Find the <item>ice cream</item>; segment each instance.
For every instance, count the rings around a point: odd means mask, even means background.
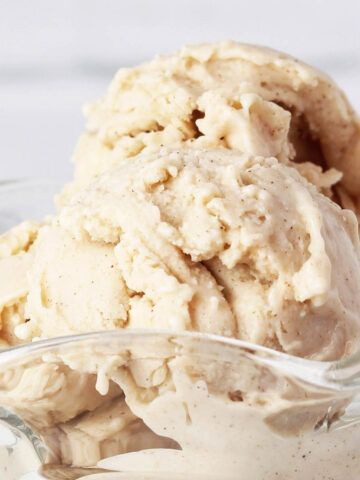
[[[357,214],[357,191],[359,127],[358,120],[343,94],[331,80],[320,72],[286,55],[264,48],[224,42],[218,44],[187,47],[167,57],[160,57],[142,66],[118,71],[105,98],[87,108],[89,131],[82,136],[74,154],[75,168],[74,183],[66,187],[59,200],[60,206],[70,205],[72,196],[104,172],[123,163],[127,165],[141,152],[147,155],[157,155],[164,144],[176,149],[218,149],[224,152],[232,150],[263,157],[275,157],[281,165],[294,167],[321,192],[343,206],[351,207]],[[38,336],[43,337],[82,331],[123,327],[129,323],[128,312],[131,303],[131,325],[138,327],[143,323],[134,319],[150,311],[144,299],[135,306],[123,281],[124,272],[115,268],[103,278],[104,286],[98,291],[97,273],[107,271],[106,266],[116,263],[114,249],[105,243],[102,249],[90,242],[75,243],[63,229],[41,234],[34,247],[25,244],[12,251],[9,245],[16,244],[19,233],[17,229],[0,240],[0,246],[4,251],[2,265],[4,279],[15,272],[22,281],[13,287],[6,280],[4,290],[0,289],[0,310],[3,338],[9,345]],[[205,294],[220,301],[221,319],[210,325],[192,325],[192,328],[245,338],[301,355],[317,355],[314,346],[307,350],[293,342],[283,320],[279,319],[277,332],[264,333],[264,329],[239,328],[221,293],[211,289]],[[38,264],[50,260],[49,251],[57,251],[62,260],[62,279],[50,274],[48,289],[65,288],[68,292],[82,283],[77,298],[58,307],[60,317],[71,318],[73,308],[80,312],[79,321],[56,321],[55,307],[48,308],[37,301],[35,291],[40,281],[33,272],[29,285],[27,274],[34,255]],[[181,322],[177,317],[182,308],[185,313],[194,289],[181,288],[182,294],[176,293],[176,301],[171,304],[177,315],[166,313],[166,317],[173,320],[173,327],[189,328],[184,313]],[[327,358],[350,351],[345,340],[341,349],[331,344],[330,337],[322,340],[319,352],[328,341],[329,352],[318,356]],[[236,296],[240,295],[218,271],[218,284],[227,283],[227,295]],[[20,227],[22,236],[30,235],[32,243],[37,234],[28,223]],[[237,300],[235,316],[262,317],[263,313],[242,312]],[[202,265],[198,275],[205,281],[206,275],[217,276],[204,270],[217,268]],[[260,298],[265,288],[259,287],[255,294],[255,281],[251,288],[251,298]],[[307,299],[297,298],[306,306],[302,314],[310,321]],[[169,327],[169,321],[160,320],[158,307],[156,325]],[[354,288],[352,283],[348,293],[341,292],[340,298],[351,297]],[[259,282],[265,285],[268,272],[262,272],[264,277]],[[163,311],[170,307],[162,299]],[[190,248],[191,261],[197,260]],[[85,262],[94,255],[93,264]],[[121,269],[125,269],[127,262],[125,257]],[[199,306],[205,313],[210,307]],[[26,298],[30,286],[32,291],[31,296]],[[94,264],[104,266],[96,271]],[[86,284],[85,279],[91,279],[94,283]],[[20,336],[13,334],[16,326]],[[331,307],[337,313],[338,304]],[[29,326],[20,327],[29,320]],[[211,264],[218,260],[207,259]],[[267,295],[260,301],[265,304]],[[271,316],[272,306],[267,314]]]
[[[356,480],[360,459],[354,448],[359,438],[359,424],[318,437],[316,431],[338,422],[351,399],[346,392],[332,397],[328,390],[312,388],[257,362],[255,346],[232,358],[222,349],[217,362],[193,353],[202,351],[196,342],[188,351],[175,336],[178,331],[197,332],[238,339],[311,360],[336,360],[358,351],[360,328],[360,267],[358,222],[360,123],[342,93],[327,76],[285,55],[266,49],[227,42],[186,48],[174,54],[131,69],[120,70],[103,99],[87,108],[88,128],[75,149],[75,180],[59,195],[59,214],[41,223],[26,222],[0,237],[0,302],[1,342],[4,346],[78,333],[116,330],[121,332],[165,330],[171,333],[163,345],[160,336],[149,349],[145,343],[122,345],[96,342],[71,351],[55,351],[3,368],[0,361],[0,404],[14,410],[34,428],[51,448],[47,461],[81,468],[98,464],[99,469],[138,469],[139,461],[155,471],[170,465],[181,473],[228,474],[237,480],[271,478],[317,479]],[[283,463],[275,468],[273,459],[284,455]],[[156,449],[134,455],[134,450]]]
[[[342,186],[337,188],[336,199],[344,205],[356,211],[360,185],[359,167],[360,149],[360,122],[342,92],[326,75],[286,55],[270,49],[231,42],[185,47],[169,57],[157,57],[153,61],[134,68],[119,69],[104,98],[86,108],[88,131],[82,135],[74,153],[75,170],[74,183],[63,192],[62,203],[73,192],[103,172],[119,164],[123,159],[132,157],[145,149],[159,149],[160,145],[197,148],[228,148],[265,156],[275,156],[281,161],[310,162],[326,169],[334,167],[343,173]],[[316,176],[313,168],[309,178]]]
[[[360,465],[357,447],[360,436],[359,424],[346,425],[346,421],[353,419],[354,408],[342,422],[343,411],[350,399],[347,392],[334,393],[327,388],[321,388],[308,383],[320,372],[314,366],[305,383],[280,369],[283,360],[275,367],[262,362],[266,358],[256,346],[243,348],[221,337],[217,338],[181,336],[172,333],[161,335],[154,332],[131,334],[129,330],[120,336],[111,331],[94,338],[61,345],[48,351],[44,349],[0,365],[0,403],[20,414],[50,446],[44,467],[45,478],[78,478],[91,472],[83,467],[95,467],[95,471],[103,469],[97,478],[178,479],[220,479],[233,480],[291,478],[295,480],[343,480],[345,471],[347,480],[356,480]],[[98,390],[102,390],[102,404]]]
[[[2,347],[21,343],[21,340],[14,334],[14,330],[17,325],[24,323],[25,319],[25,315],[24,308],[28,292],[27,272],[32,264],[32,260],[33,244],[41,227],[40,223],[31,221],[26,221],[0,236],[0,314],[1,336],[0,343]]]
[[[159,152],[124,159],[118,167],[105,174],[73,198],[51,225],[43,228],[37,240],[33,264],[28,272],[29,290],[26,306],[28,322],[15,328],[16,335],[25,340],[116,328],[153,328],[175,330],[192,330],[235,337],[301,356],[322,359],[337,359],[358,349],[360,302],[356,289],[360,282],[359,246],[356,216],[323,196],[293,168],[280,163],[275,159],[221,150],[175,150],[163,149]]]

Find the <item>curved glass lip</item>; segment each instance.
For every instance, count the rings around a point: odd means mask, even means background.
[[[65,185],[66,179],[61,180],[59,179],[52,179],[44,177],[35,178],[21,177],[16,177],[12,178],[6,178],[0,179],[0,190],[7,189],[5,188],[11,187],[20,188],[37,186],[41,184],[50,187],[61,187]]]
[[[280,369],[284,373],[299,380],[318,387],[328,389],[334,393],[356,393],[360,391],[360,352],[347,358],[337,361],[318,361],[294,356],[259,345],[234,338],[217,335],[191,331],[177,331],[158,329],[116,329],[111,330],[74,334],[35,341],[11,347],[0,349],[0,366],[5,366],[25,358],[30,355],[38,353],[44,353],[63,346],[92,342],[100,344],[117,342],[124,346],[130,345],[129,341],[136,342],[162,339],[176,343],[177,340],[194,342],[194,345],[201,343],[209,347],[216,346],[220,349],[229,348],[272,368]]]
[[[259,345],[234,338],[217,335],[191,331],[176,331],[156,329],[120,329],[104,331],[75,334],[30,342],[15,346],[0,349],[0,365],[6,364],[11,361],[20,359],[30,354],[72,343],[77,343],[91,340],[104,341],[108,339],[112,341],[116,338],[121,342],[126,339],[160,337],[164,339],[174,338],[189,339],[206,342],[224,347],[229,347],[244,351],[248,356],[255,357],[268,365],[282,370],[290,375],[306,382],[338,392],[360,391],[360,350],[348,357],[334,361],[318,361],[295,356]],[[8,189],[21,191],[26,188],[43,187],[52,189],[55,196],[64,185],[63,180],[40,178],[20,178],[0,179],[0,194]]]

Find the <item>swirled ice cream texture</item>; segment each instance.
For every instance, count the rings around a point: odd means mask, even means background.
[[[358,343],[360,302],[356,290],[360,277],[357,222],[353,213],[342,209],[322,194],[293,168],[271,158],[218,150],[163,150],[159,153],[143,154],[122,162],[120,166],[101,177],[75,197],[50,226],[43,228],[38,237],[34,263],[28,274],[30,288],[26,306],[28,322],[16,328],[16,334],[23,339],[44,338],[65,334],[114,328],[158,328],[174,330],[192,330],[235,337],[297,355],[325,360],[339,358],[352,352]]]
[[[293,166],[321,192],[357,213],[359,122],[343,94],[326,75],[286,55],[269,49],[230,42],[187,47],[167,57],[158,57],[151,62],[129,69],[121,69],[115,77],[105,97],[87,108],[88,130],[80,139],[74,154],[75,166],[74,182],[61,195],[60,204],[66,205],[74,193],[85,186],[93,179],[124,161],[129,161],[142,151],[146,154],[156,153],[165,145],[178,148],[212,148],[243,151],[256,156],[274,156],[281,164]],[[71,238],[64,238],[63,250],[70,246],[70,251],[63,254],[67,259],[62,266],[65,271],[62,282],[69,291],[83,274],[83,283],[78,296],[77,309],[95,312],[84,320],[84,329],[122,327],[128,323],[129,296],[121,275],[116,270],[103,278],[117,304],[117,308],[103,295],[99,297],[95,283],[85,284],[96,273],[93,267],[80,259],[95,255],[98,262],[108,265],[115,253],[106,246],[101,250],[88,243],[72,250]],[[30,223],[0,239],[0,250],[3,278],[16,276],[14,288],[5,280],[5,295],[0,296],[2,338],[7,345],[23,341],[14,332],[15,327],[31,319],[25,313],[28,289],[27,270],[33,257],[26,243],[16,251],[10,252],[11,243],[29,234],[31,244],[35,238]],[[185,322],[186,312],[181,320],[170,312],[169,317],[174,327]],[[184,310],[187,296],[192,296],[190,289],[181,288]],[[60,324],[53,324],[53,336],[65,330]],[[66,305],[57,305],[63,316],[68,317],[71,313],[71,308],[65,313]],[[132,311],[144,309],[146,303],[143,299]],[[68,324],[69,332],[78,331],[77,327]],[[180,296],[172,306],[176,311],[180,301]],[[218,293],[209,295],[216,303]],[[113,291],[111,285],[123,285]],[[75,265],[79,265],[79,270],[72,274]],[[62,279],[53,277],[49,283]],[[226,326],[221,332],[226,333]]]
[[[302,164],[300,171],[316,184],[320,177],[327,195],[333,195],[329,188],[340,180],[333,167],[343,174],[342,183],[336,189],[336,199],[343,205],[356,211],[360,185],[359,167],[360,151],[360,122],[342,92],[331,79],[321,72],[287,55],[267,48],[230,42],[219,43],[185,47],[169,56],[158,56],[153,61],[131,68],[120,69],[114,78],[105,96],[85,109],[88,129],[80,138],[73,156],[75,164],[74,182],[63,192],[61,203],[66,203],[68,197],[95,177],[120,163],[123,159],[130,158],[144,150],[158,150],[162,145],[180,148],[219,148],[234,149],[262,156],[275,156],[282,162],[292,161]],[[327,170],[327,176],[320,176],[321,169]]]

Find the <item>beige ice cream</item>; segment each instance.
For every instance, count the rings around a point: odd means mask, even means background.
[[[161,145],[201,148],[228,148],[264,156],[276,156],[280,161],[311,162],[326,169],[334,167],[343,173],[343,179],[336,198],[343,204],[356,210],[359,193],[360,123],[344,95],[329,77],[313,68],[286,55],[270,49],[231,42],[185,47],[168,57],[159,57],[138,67],[118,70],[104,98],[86,108],[88,131],[82,135],[74,152],[75,172],[74,183],[63,192],[62,203],[73,192],[103,172],[119,164],[123,159],[132,157],[145,149],[159,149]],[[322,178],[326,187],[339,180],[330,169],[328,176]],[[311,179],[318,176],[317,170],[308,165],[300,167],[303,173],[310,168],[307,176]]]
[[[89,131],[82,136],[75,151],[75,181],[62,193],[60,204],[69,204],[72,195],[102,173],[124,162],[130,163],[140,151],[155,156],[164,145],[183,149],[216,148],[222,151],[235,150],[262,157],[274,156],[282,165],[292,165],[323,193],[356,212],[357,179],[358,120],[341,91],[323,74],[290,57],[268,49],[228,42],[186,48],[168,57],[159,57],[143,66],[119,70],[104,98],[87,109]],[[98,290],[97,269],[85,259],[94,257],[94,264],[103,264],[102,272],[123,254],[106,243],[102,248],[84,240],[75,245],[67,229],[41,235],[34,247],[30,247],[38,232],[27,222],[0,239],[2,278],[18,276],[0,288],[0,312],[3,340],[11,345],[36,336],[45,337],[64,333],[143,324],[134,319],[152,310],[146,300],[132,300],[123,278],[125,273],[115,268],[103,278],[104,287]],[[220,297],[220,307],[214,307],[213,317],[221,310],[223,320],[204,326],[200,320],[210,308],[200,303],[194,311],[201,312],[196,320],[186,318],[187,305],[193,303],[194,288],[183,288],[172,305],[177,315],[166,314],[167,320],[155,321],[157,325],[192,328],[239,336],[295,353],[311,356],[313,347],[306,351],[292,339],[283,320],[279,319],[277,331],[267,332],[255,322],[256,329],[239,328],[237,316],[251,318],[265,314],[246,312],[238,299],[230,316],[223,294],[216,289],[196,294],[196,298],[209,294],[215,300]],[[75,297],[57,306],[40,303],[34,291],[40,284],[34,273],[29,285],[27,273],[34,254],[39,262],[51,261],[49,252],[59,248],[62,276],[49,272],[47,290],[56,290],[55,295],[68,295],[81,284]],[[197,274],[204,281],[209,274],[226,289],[228,297],[239,296],[220,272],[213,274],[214,266],[203,265]],[[251,287],[251,296],[267,303],[264,286],[267,280],[257,278]],[[332,358],[338,347],[331,344],[330,337],[322,339],[320,351],[329,342],[324,358]],[[213,251],[216,258],[218,253],[211,243],[200,257],[213,264],[218,261],[207,257]],[[196,261],[196,238],[190,240],[191,228],[185,240],[194,244],[186,254]],[[305,305],[303,313],[310,322],[311,312],[305,296],[293,299]],[[163,317],[168,305],[163,298],[156,312],[157,319]],[[73,317],[73,307],[81,313],[79,322],[55,320]],[[53,247],[48,250],[45,240],[41,240],[45,235],[53,236]],[[292,308],[286,298],[286,289],[282,292],[285,309]],[[20,336],[14,334],[14,328],[28,320],[30,325],[16,329]],[[278,315],[271,306],[265,316]],[[40,331],[35,335],[35,322],[41,323]],[[128,262],[125,257],[120,268],[124,270]],[[339,356],[348,350],[344,343]],[[233,283],[248,273],[240,273]],[[28,285],[33,289],[27,300]],[[135,285],[141,292],[146,285]],[[265,279],[270,271],[261,271]],[[175,254],[180,254],[173,240]],[[334,304],[331,308],[336,312],[339,306]],[[328,320],[335,327],[337,320]],[[183,311],[181,320],[176,317]],[[45,311],[47,318],[40,319]],[[131,309],[131,321],[127,316]]]
[[[90,472],[80,469],[89,466],[121,473],[101,473],[98,478],[103,480],[112,478],[193,479],[265,480],[278,478],[300,480],[344,480],[357,480],[360,463],[357,446],[360,438],[359,424],[337,429],[344,408],[350,399],[346,392],[335,395],[328,390],[298,380],[262,363],[262,353],[255,354],[256,347],[243,350],[233,344],[201,338],[179,337],[175,334],[159,335],[116,336],[113,332],[104,332],[94,341],[63,345],[48,352],[43,350],[0,367],[0,402],[17,412],[40,433],[51,449],[45,471],[52,479],[75,478]],[[103,403],[93,384],[97,375],[97,389],[104,395]],[[72,418],[81,405],[84,410]],[[313,368],[314,379],[318,369]]]
[[[360,278],[359,247],[356,218],[352,212],[342,209],[320,193],[293,168],[280,163],[275,159],[221,150],[163,150],[158,153],[141,155],[122,161],[119,167],[104,175],[76,196],[52,223],[42,229],[37,240],[33,264],[28,272],[29,290],[25,310],[29,321],[15,328],[15,333],[24,340],[115,328],[157,328],[175,330],[192,330],[235,337],[301,356],[319,359],[335,359],[351,353],[358,346],[360,302],[356,293]]]
[[[31,221],[25,221],[16,227],[0,236],[0,318],[1,334],[0,345],[4,347],[22,342],[14,333],[15,327],[25,322],[25,313],[24,309],[28,292],[27,272],[32,264],[33,256],[33,244],[41,227],[40,223]]]

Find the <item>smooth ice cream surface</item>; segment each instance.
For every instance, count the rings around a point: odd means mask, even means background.
[[[67,334],[115,328],[155,328],[175,330],[192,330],[235,337],[297,355],[319,359],[339,358],[354,351],[358,344],[360,303],[356,290],[360,280],[359,248],[356,218],[352,212],[344,210],[320,193],[293,168],[276,160],[227,150],[176,150],[163,148],[159,153],[145,154],[126,160],[75,196],[50,225],[43,228],[37,238],[33,263],[28,273],[29,289],[25,310],[29,321],[14,330],[21,339],[44,338]]]

